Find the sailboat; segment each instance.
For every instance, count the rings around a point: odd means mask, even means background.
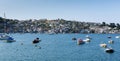
[[[5,34],[1,34],[0,36],[0,40],[4,41],[5,42],[15,42],[14,38],[11,37]]]
[[[7,25],[6,21],[6,17],[4,12],[4,22],[5,20],[4,27],[4,33],[2,34],[0,34],[0,40],[4,41],[5,42],[15,42],[14,38],[13,38],[10,36],[5,33],[7,33],[6,30],[7,26],[5,25]]]

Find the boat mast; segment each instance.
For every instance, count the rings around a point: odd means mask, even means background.
[[[7,33],[7,24],[5,12],[4,13],[4,33]]]

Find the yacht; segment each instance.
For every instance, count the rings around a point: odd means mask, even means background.
[[[0,40],[6,42],[15,42],[14,38],[13,38],[9,36],[4,34],[0,34]]]

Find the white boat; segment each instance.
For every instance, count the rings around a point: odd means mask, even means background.
[[[112,40],[108,41],[108,43],[113,44],[114,42],[115,41]]]
[[[10,36],[8,36],[4,34],[0,34],[0,40],[5,40]]]
[[[92,41],[88,38],[87,38],[84,40],[82,41],[88,42]]]
[[[106,48],[107,46],[107,44],[103,43],[104,44],[100,44],[100,47]]]
[[[90,36],[88,35],[86,35],[86,38],[90,38]]]
[[[86,35],[86,38],[91,39],[93,39],[88,35]]]
[[[116,36],[115,38],[120,38],[120,36]]]

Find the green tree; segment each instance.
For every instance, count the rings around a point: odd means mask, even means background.
[[[102,26],[106,26],[106,23],[104,22],[102,22]]]
[[[118,22],[116,25],[117,29],[120,29],[120,24]]]
[[[113,28],[116,27],[115,23],[110,23],[109,27]]]

